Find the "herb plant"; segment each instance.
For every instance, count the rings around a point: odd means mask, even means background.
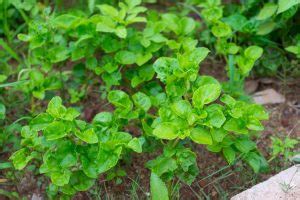
[[[37,9],[26,22],[26,28],[16,34],[25,55],[12,51],[5,59],[17,61],[17,68],[9,72],[0,73],[0,95],[8,93],[6,87],[11,87],[11,93],[20,95],[24,99],[30,102],[25,111],[26,117],[11,123],[22,139],[15,142],[16,150],[9,158],[16,170],[24,170],[32,166],[48,181],[47,194],[51,199],[64,198],[72,198],[77,192],[86,191],[95,185],[100,176],[110,181],[127,175],[123,164],[133,155],[138,156],[155,153],[156,157],[145,162],[145,167],[152,172],[149,178],[152,199],[170,199],[173,180],[179,180],[184,183],[191,185],[199,174],[196,145],[203,145],[208,151],[221,155],[230,166],[240,161],[247,163],[256,174],[267,170],[268,163],[260,152],[254,140],[258,132],[264,129],[262,121],[268,119],[268,114],[262,106],[243,100],[243,83],[253,69],[267,54],[272,45],[265,48],[263,38],[275,30],[284,28],[277,24],[273,26],[274,20],[289,21],[296,13],[296,4],[287,6],[283,3],[266,3],[255,17],[250,18],[254,5],[246,4],[227,7],[217,0],[195,1],[187,1],[181,4],[193,9],[185,9],[181,12],[174,12],[175,6],[164,12],[148,8],[141,0],[124,0],[117,3],[99,4],[88,0],[88,13],[80,9],[59,11],[58,6],[53,9],[45,4],[31,4],[21,3],[15,8],[29,12],[28,7]],[[199,73],[200,67],[207,57],[214,54],[219,55],[226,63],[229,81],[221,83],[214,77]],[[0,105],[0,123],[8,116],[11,105],[1,100]],[[285,49],[299,57],[297,49],[299,41],[295,39]],[[86,102],[93,101],[95,96],[100,109],[87,106]],[[188,14],[196,10],[201,17],[202,22]],[[11,49],[11,39],[7,38],[7,45],[1,45],[7,50]],[[257,37],[263,42],[248,42],[248,38]],[[86,114],[87,109],[92,109],[91,120]],[[4,127],[1,132],[9,132]],[[8,125],[8,121],[2,124]]]

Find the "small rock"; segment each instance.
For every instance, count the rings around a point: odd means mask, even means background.
[[[249,80],[245,82],[245,90],[247,94],[251,94],[255,92],[257,90],[259,83],[258,85],[258,81],[254,80]]]
[[[42,200],[42,197],[38,194],[34,193],[31,198],[31,200]]]
[[[260,78],[259,81],[264,84],[271,84],[276,82],[274,79],[270,78]]]
[[[283,103],[285,102],[285,98],[284,96],[273,89],[267,89],[262,91],[256,92],[253,96],[253,100],[254,98],[255,103],[263,105],[268,104],[274,104]]]

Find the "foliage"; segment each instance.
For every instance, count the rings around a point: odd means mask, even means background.
[[[272,137],[272,156],[270,159],[270,161],[274,159],[279,156],[283,156],[285,160],[286,161],[294,155],[294,151],[293,153],[292,151],[299,142],[299,141],[295,139],[291,139],[290,137],[286,137],[284,140],[280,140],[282,139],[276,137]]]
[[[32,119],[29,123],[29,125],[23,126],[21,131],[22,141],[21,141],[23,148],[15,152],[10,158],[16,169],[22,170],[31,159],[36,159],[40,163],[39,172],[49,177],[55,189],[68,195],[72,195],[79,191],[83,191],[89,189],[94,183],[99,174],[107,171],[116,165],[122,153],[126,148],[140,153],[143,140],[142,138],[133,138],[129,133],[118,131],[118,127],[113,126],[113,113],[98,113],[91,124],[81,120],[76,119],[80,114],[75,108],[67,108],[62,105],[62,101],[60,97],[54,97],[49,103],[46,113],[41,113]]]
[[[233,14],[218,1],[206,0],[195,4],[201,7],[200,13],[208,29],[201,31],[202,23],[189,15],[187,9],[180,12],[160,12],[148,8],[139,0],[125,0],[118,3],[100,4],[95,1],[88,1],[87,12],[83,9],[59,11],[58,7],[53,9],[46,4],[30,0],[4,5],[5,10],[12,8],[20,12],[25,22],[25,28],[15,32],[18,39],[11,37],[11,31],[2,31],[0,44],[8,53],[1,58],[6,65],[0,75],[0,92],[2,96],[0,104],[0,119],[6,127],[1,130],[1,136],[5,134],[16,137],[13,133],[20,134],[21,140],[13,141],[15,147],[10,159],[15,169],[24,171],[33,166],[50,181],[47,191],[49,197],[55,199],[59,196],[70,198],[78,192],[89,190],[104,173],[107,181],[127,176],[122,163],[135,153],[156,153],[157,157],[144,164],[151,171],[150,188],[153,199],[168,199],[172,180],[177,179],[189,185],[194,181],[199,173],[195,145],[204,145],[208,151],[222,155],[231,166],[241,160],[248,164],[256,173],[266,170],[268,165],[253,140],[256,133],[264,129],[261,121],[268,119],[268,114],[262,106],[241,99],[243,82],[258,62],[267,55],[263,43],[248,42],[248,38],[257,37],[263,38],[274,30],[284,28],[277,25],[272,28],[275,18],[287,22],[297,11],[295,4],[287,5],[280,1],[278,5],[273,3],[266,4],[254,18],[248,19],[254,5],[232,5],[232,9],[240,11]],[[220,83],[215,77],[199,74],[200,65],[210,54],[214,56],[215,52],[223,57],[227,64],[229,82]],[[27,104],[24,113],[12,117],[11,96],[20,95]],[[102,104],[100,110],[85,103],[91,101],[93,91]],[[299,56],[297,49],[299,42],[295,40],[285,49]],[[88,106],[96,111],[90,120],[84,111]],[[5,145],[11,141],[10,136],[0,137],[0,142]],[[20,43],[20,50],[13,46]],[[18,63],[13,67],[9,67],[13,62]]]
[[[194,1],[187,1],[186,5],[189,9],[191,4],[200,8],[200,13],[194,6],[190,11],[196,11],[204,21],[207,29],[204,29],[200,34],[199,40],[205,44],[214,47],[216,54],[223,56],[227,63],[229,82],[224,84],[225,90],[236,97],[244,97],[243,86],[244,79],[249,75],[253,67],[258,74],[269,75],[276,75],[280,70],[289,71],[291,76],[295,75],[299,75],[298,71],[299,63],[297,59],[299,57],[298,46],[298,40],[299,36],[294,29],[299,22],[296,18],[299,18],[298,4],[300,3],[298,0],[293,1],[281,0],[277,3],[266,1],[244,1],[240,4],[236,3],[225,4],[220,1]],[[259,62],[255,61],[262,57]],[[294,56],[288,53],[294,54]]]

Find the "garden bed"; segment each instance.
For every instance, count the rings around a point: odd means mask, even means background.
[[[276,4],[265,1],[207,1],[187,0],[182,2],[146,0],[103,1],[91,0],[86,2],[62,1],[41,1],[29,0],[12,2],[3,0],[0,4],[0,21],[4,23],[0,30],[0,199],[148,199],[157,200],[180,199],[227,199],[265,180],[298,162],[293,156],[299,152],[300,124],[300,36],[296,29],[300,24],[299,4],[291,1],[279,0]]]

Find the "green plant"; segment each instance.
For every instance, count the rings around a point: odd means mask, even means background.
[[[70,198],[79,191],[85,191],[92,187],[100,175],[105,174],[105,180],[115,180],[118,184],[126,174],[121,163],[134,153],[162,153],[146,163],[146,167],[151,170],[150,186],[153,199],[167,199],[172,196],[173,180],[178,179],[182,182],[190,185],[199,173],[196,154],[193,149],[196,144],[204,145],[209,151],[222,155],[229,164],[233,165],[239,159],[247,162],[256,174],[267,169],[267,162],[260,153],[253,139],[256,132],[263,130],[262,120],[268,119],[268,115],[262,106],[238,100],[226,86],[211,76],[199,75],[200,64],[211,51],[201,46],[196,38],[200,23],[185,13],[166,12],[162,13],[141,6],[141,0],[127,0],[118,3],[118,7],[106,4],[94,5],[89,0],[89,13],[78,10],[61,13],[47,8],[33,19],[28,20],[28,31],[17,35],[27,52],[18,69],[17,81],[23,81],[24,85],[16,85],[13,91],[30,99],[31,109],[27,111],[32,118],[21,128],[21,149],[13,153],[10,159],[17,170],[26,170],[28,165],[34,165],[50,182],[46,193],[54,200],[58,196]],[[256,45],[245,45],[230,41],[235,38],[235,33],[229,25],[221,20],[223,11],[218,1],[210,1],[203,4],[205,17],[215,40],[214,47],[227,61],[231,87],[243,82],[264,51]],[[89,105],[83,103],[94,91],[97,104],[100,97],[103,104],[100,112],[96,114],[90,123],[84,111]],[[0,103],[0,119],[6,111]],[[130,128],[135,128],[135,133],[129,132]],[[48,102],[46,113],[43,105]],[[8,78],[2,76],[3,82]],[[68,103],[75,104],[72,108]]]
[[[99,174],[107,171],[116,165],[122,153],[127,149],[131,149],[137,152],[141,152],[143,138],[133,138],[129,133],[118,131],[119,125],[115,126],[116,120],[112,113],[103,112],[95,116],[92,125],[84,121],[76,119],[80,114],[75,108],[67,108],[62,105],[62,100],[58,97],[54,97],[49,103],[46,112],[38,115],[30,121],[29,125],[22,127],[21,131],[23,148],[14,153],[11,158],[16,169],[23,169],[31,159],[37,160],[39,167],[39,172],[49,177],[53,185],[50,186],[53,190],[62,192],[67,195],[72,195],[79,191],[84,191],[90,188]]]
[[[296,43],[297,44],[289,46],[285,48],[285,50],[291,53],[295,54],[295,55],[299,60],[300,56],[300,36],[299,34],[295,37]]]
[[[294,154],[293,150],[295,147],[299,142],[298,140],[287,137],[283,140],[277,137],[271,137],[272,143],[272,156],[269,160],[269,162],[280,156],[283,156],[285,161],[288,161]]]
[[[294,67],[293,61],[290,62],[284,49],[297,55],[297,46],[287,46],[287,44],[295,43],[294,38],[297,38],[292,24],[297,23],[295,20],[299,16],[298,7],[299,2],[283,0],[276,3],[265,1],[246,1],[240,4],[235,3],[225,4],[217,0],[207,0],[203,1],[188,1],[183,5],[191,11],[199,15],[205,23],[206,27],[200,34],[199,40],[205,44],[210,46],[210,49],[215,49],[216,54],[223,56],[227,64],[229,83],[224,83],[225,90],[236,97],[244,98],[243,83],[246,78],[253,67],[258,74],[273,75],[279,74],[280,70],[285,71]],[[200,13],[192,4],[201,8]],[[253,56],[250,60],[249,53]],[[289,70],[292,75],[294,70]],[[258,60],[261,56],[263,58]]]
[[[157,118],[147,113],[151,106],[151,100],[146,94],[138,92],[131,97],[121,90],[113,90],[108,93],[108,101],[116,107],[114,113],[106,112],[99,113],[95,116],[92,124],[76,119],[80,114],[76,109],[63,107],[60,97],[55,97],[48,103],[47,113],[42,113],[31,120],[28,126],[24,126],[21,131],[23,148],[12,155],[11,159],[17,169],[23,169],[30,160],[41,157],[40,154],[44,154],[42,163],[39,171],[50,178],[54,188],[59,186],[58,190],[65,194],[70,195],[78,191],[85,190],[92,186],[99,173],[105,172],[116,165],[122,153],[127,148],[141,153],[144,137],[153,137],[159,140],[171,140],[164,146],[164,154],[146,164],[156,176],[162,177],[164,181],[170,181],[176,176],[189,184],[193,181],[198,173],[196,162],[196,155],[190,149],[179,144],[180,140],[190,139],[196,143],[206,145],[211,152],[221,152],[230,164],[234,162],[237,154],[242,154],[244,158],[257,173],[267,164],[256,150],[256,145],[250,140],[249,130],[258,131],[264,129],[259,120],[267,119],[268,115],[261,106],[234,100],[231,96],[225,95],[220,100],[225,104],[210,104],[218,99],[221,93],[221,86],[214,78],[207,76],[198,76],[198,65],[204,59],[208,52],[206,48],[196,48],[175,58],[161,57],[153,65],[159,79],[166,84],[166,92],[162,98],[158,99],[159,103],[153,106],[158,110]],[[145,131],[142,138],[134,138],[128,133],[121,131],[123,126],[135,119],[141,122]],[[187,86],[182,88],[182,83]],[[38,134],[42,130],[42,135]]]

